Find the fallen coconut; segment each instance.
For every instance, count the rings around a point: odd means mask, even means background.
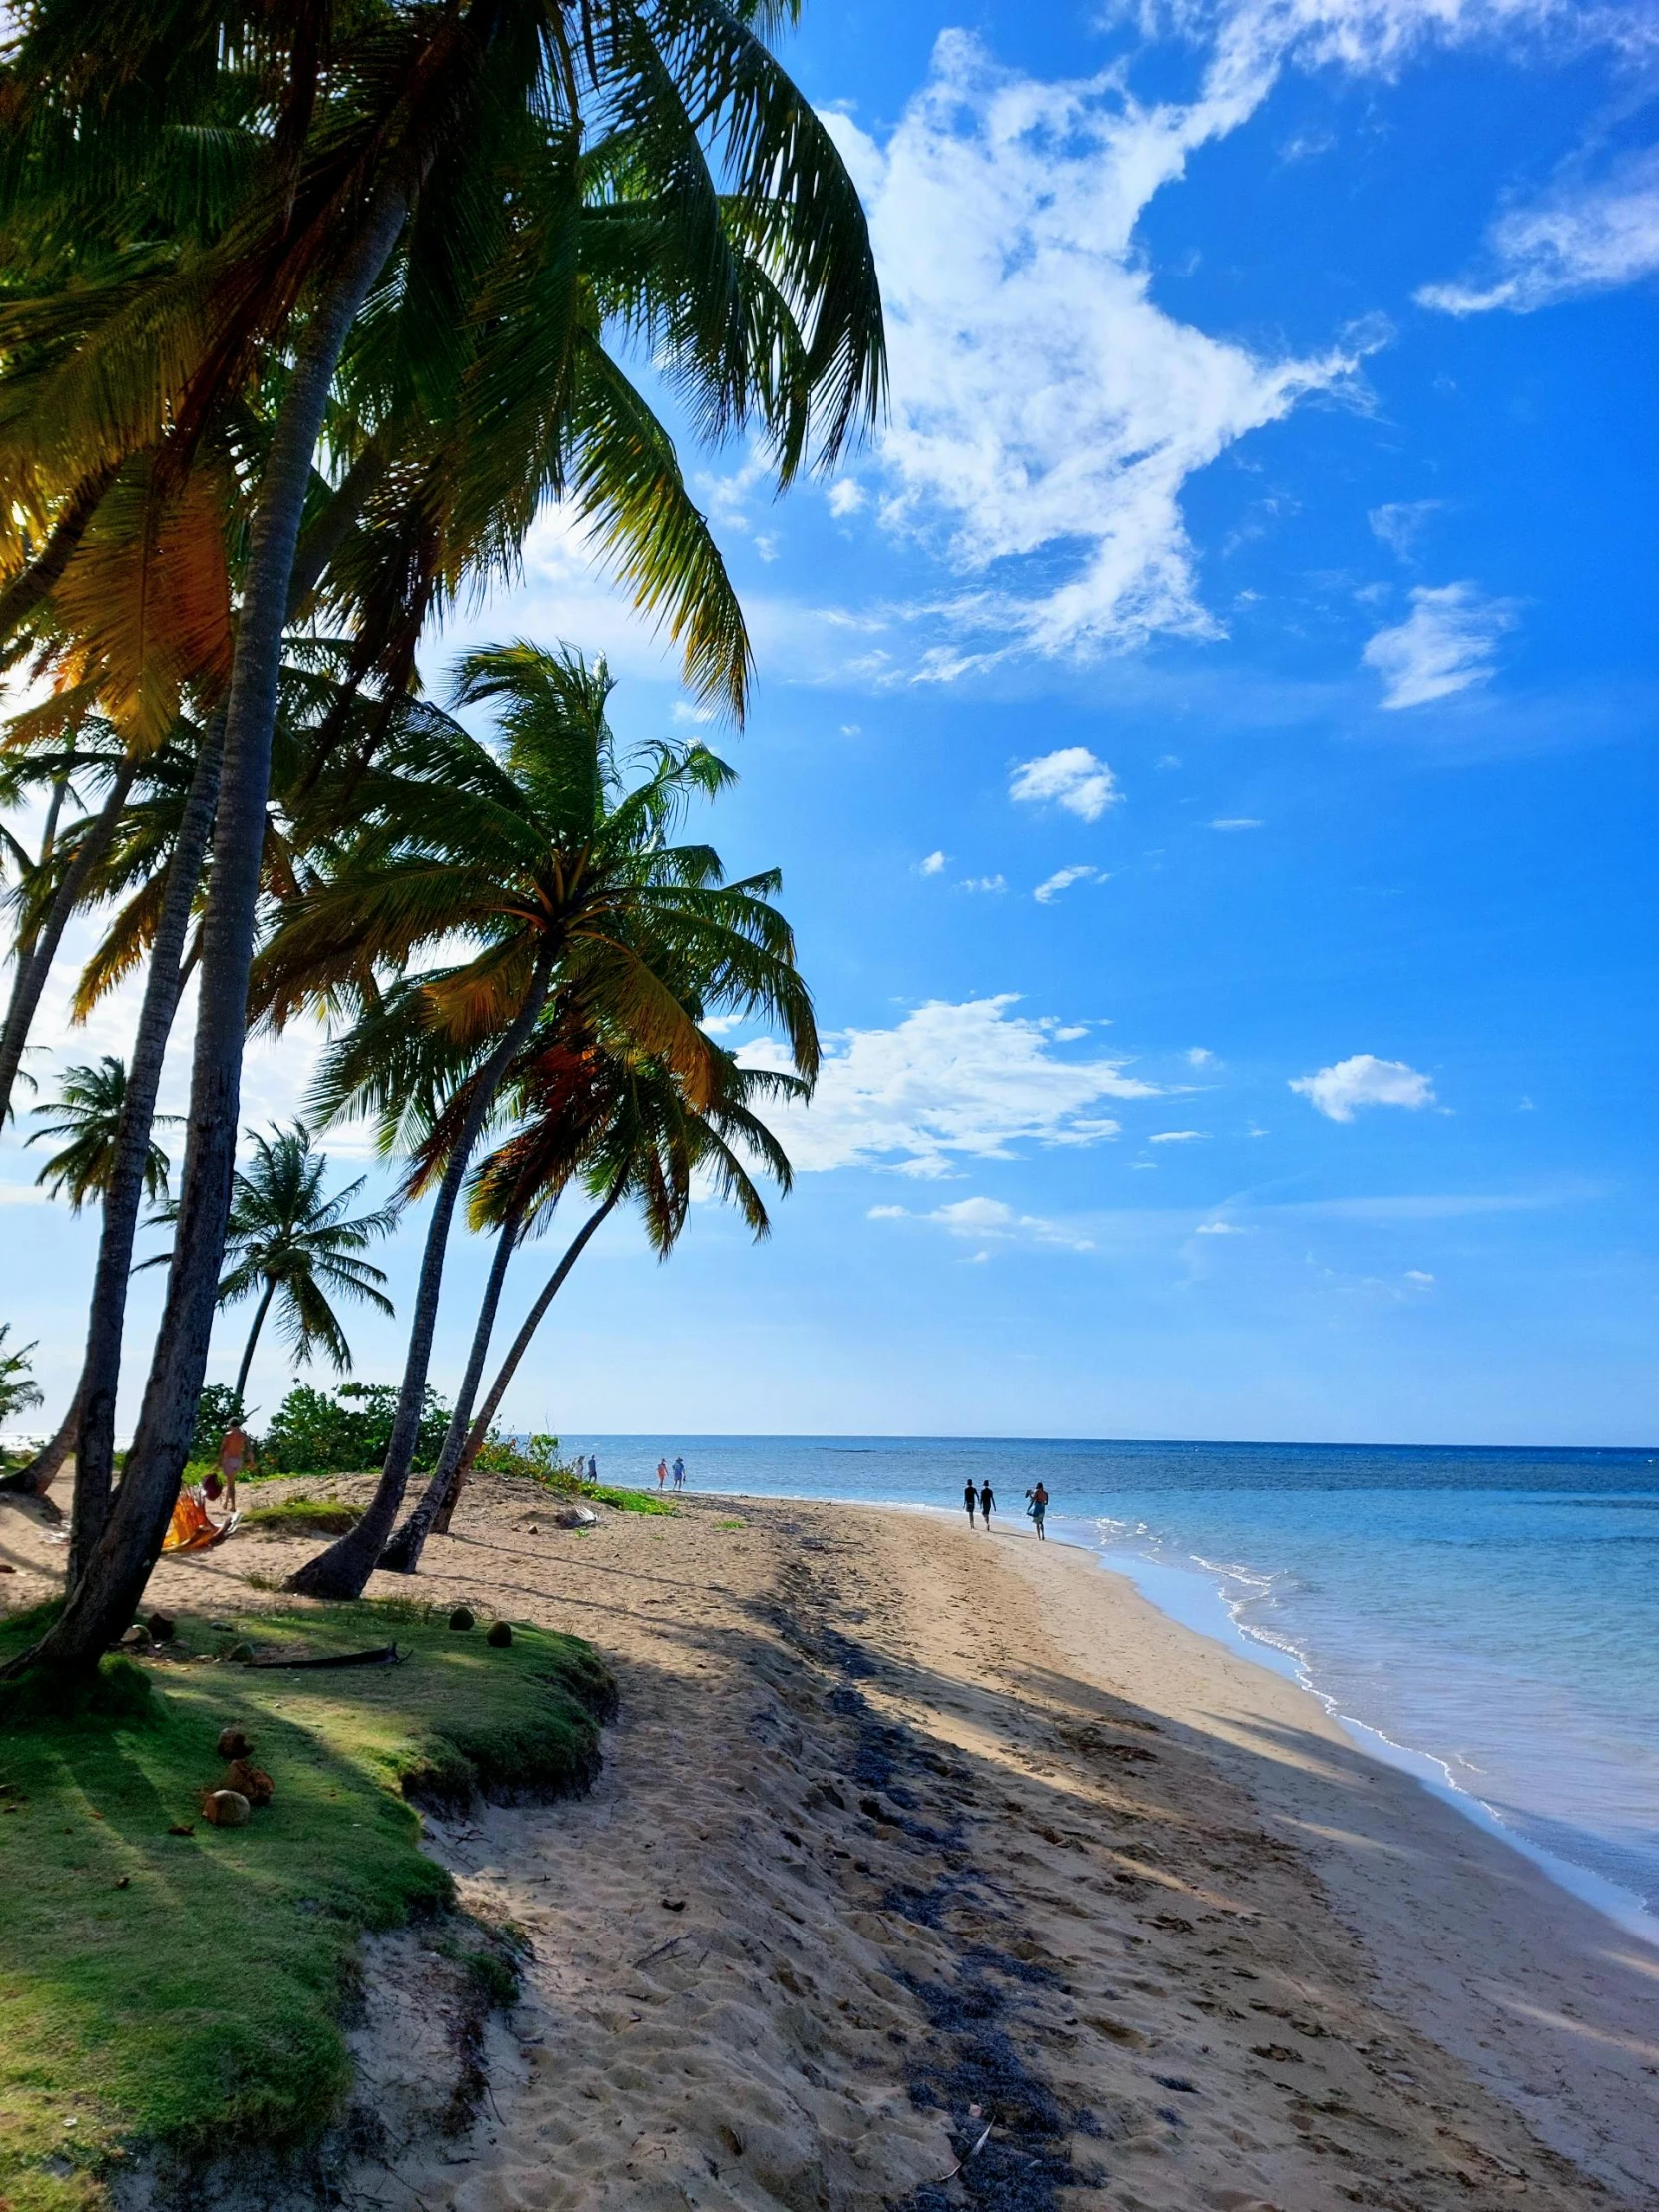
[[[217,1740],[216,1749],[218,1756],[227,1760],[245,1759],[253,1753],[254,1745],[242,1730],[233,1726],[226,1726],[221,1732]]]
[[[201,1810],[204,1817],[215,1826],[232,1827],[246,1825],[251,1818],[251,1808],[248,1798],[235,1789],[204,1790],[201,1794]]]
[[[462,1631],[471,1630],[475,1625],[475,1617],[471,1610],[463,1604],[453,1609],[449,1617],[448,1625],[451,1630]]]
[[[488,1631],[486,1640],[489,1645],[495,1648],[505,1648],[511,1646],[513,1639],[513,1632],[510,1624],[504,1621],[496,1621]]]

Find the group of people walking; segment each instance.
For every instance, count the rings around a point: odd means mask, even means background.
[[[981,1520],[985,1531],[989,1531],[997,1501],[988,1477],[977,1487],[970,1477],[964,1485],[964,1505],[971,1527],[977,1526]],[[1040,1478],[1035,1486],[1026,1490],[1027,1514],[1033,1520],[1038,1540],[1045,1540],[1045,1518],[1050,1496]]]
[[[677,1455],[672,1466],[672,1486],[674,1491],[679,1492],[685,1488],[686,1474],[683,1458]],[[660,1493],[667,1487],[671,1470],[665,1457],[660,1459],[656,1471],[658,1487]]]

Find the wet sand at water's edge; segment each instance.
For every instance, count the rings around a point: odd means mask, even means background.
[[[417,1581],[379,1575],[370,1595],[419,1595],[581,1634],[616,1670],[623,1703],[591,1798],[428,1825],[469,1906],[528,1937],[521,2002],[482,2028],[476,2118],[457,2136],[433,2124],[451,2089],[419,1931],[370,1945],[355,2122],[338,2137],[332,2180],[345,2201],[460,2212],[599,2206],[852,2212],[1160,2207],[1327,2212],[1336,2207],[1659,2206],[1659,1958],[1401,1774],[1367,1758],[1297,1686],[1166,1620],[1081,1551],[895,1510],[689,1497],[673,1520],[607,1513],[592,1532],[560,1531],[521,1485],[477,1486]],[[239,1535],[215,1553],[158,1570],[154,1600],[202,1612],[271,1602],[244,1579],[275,1580],[314,1546]],[[21,1568],[8,1602],[31,1602],[56,1558],[30,1513],[0,1516],[0,1555]]]

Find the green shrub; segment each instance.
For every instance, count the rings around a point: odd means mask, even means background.
[[[262,1447],[264,1471],[296,1474],[374,1470],[383,1462],[390,1437],[399,1390],[394,1385],[350,1382],[331,1393],[300,1383],[290,1389],[273,1420]],[[435,1466],[450,1419],[450,1409],[433,1389],[427,1388],[413,1463],[414,1470],[427,1473]]]
[[[274,1534],[310,1535],[335,1535],[347,1533],[362,1517],[363,1508],[346,1501],[293,1496],[275,1506],[258,1508],[242,1514],[243,1525]]]
[[[476,1471],[534,1480],[549,1486],[577,1487],[581,1479],[573,1466],[559,1458],[560,1439],[554,1434],[531,1434],[523,1445],[498,1430],[491,1430],[473,1462]]]

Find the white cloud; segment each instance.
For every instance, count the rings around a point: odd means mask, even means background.
[[[947,855],[940,848],[924,857],[918,865],[922,876],[931,877],[941,874],[947,864]]]
[[[1216,1056],[1209,1048],[1195,1047],[1190,1049],[1184,1054],[1189,1064],[1197,1069],[1215,1064]]]
[[[961,888],[972,893],[1000,893],[1006,891],[1006,878],[1000,873],[992,875],[966,878],[962,881]]]
[[[1034,890],[1033,895],[1037,903],[1050,904],[1067,889],[1078,882],[1096,879],[1105,880],[1094,867],[1086,865],[1074,865],[1057,870]]]
[[[1236,1236],[1248,1234],[1247,1230],[1240,1225],[1222,1220],[1217,1220],[1197,1225],[1195,1234],[1207,1236]]]
[[[829,493],[829,504],[831,514],[839,518],[847,517],[859,511],[866,504],[866,496],[861,486],[852,478],[842,477],[831,486]]]
[[[1208,825],[1214,830],[1223,832],[1236,832],[1252,830],[1265,826],[1259,818],[1232,817],[1234,818],[1213,818]]]
[[[1178,321],[1156,305],[1134,229],[1155,192],[1181,176],[1189,153],[1244,122],[1272,83],[1273,61],[1218,49],[1194,103],[1141,105],[1114,69],[1089,79],[1042,81],[1000,68],[972,34],[950,29],[935,44],[930,72],[883,149],[844,117],[830,119],[864,192],[883,282],[891,368],[891,418],[878,452],[891,489],[880,511],[886,526],[938,542],[951,569],[975,588],[940,611],[955,631],[984,633],[992,656],[1021,645],[1049,654],[1137,640],[1160,630],[1214,636],[1217,626],[1200,603],[1179,499],[1187,478],[1249,432],[1282,417],[1305,395],[1352,378],[1361,348],[1350,342],[1311,358],[1263,356]],[[1059,552],[1071,571],[1057,585],[1017,565]],[[951,675],[983,656],[943,656],[932,672]]]
[[[1119,1124],[1098,1111],[1103,1100],[1156,1096],[1155,1087],[1126,1075],[1121,1060],[1060,1058],[1051,1024],[1011,1013],[1017,998],[1007,995],[956,1004],[934,1001],[912,1012],[894,1028],[849,1030],[830,1037],[815,1097],[809,1106],[786,1108],[773,1119],[797,1168],[816,1172],[855,1165],[880,1165],[925,1177],[947,1174],[954,1157],[1008,1158],[1022,1141],[1049,1145],[1091,1145],[1117,1135]],[[766,1039],[741,1053],[745,1064],[785,1066],[782,1048]]]
[[[1494,672],[1497,639],[1516,625],[1512,602],[1485,597],[1473,583],[1461,582],[1442,587],[1412,589],[1412,612],[1400,624],[1381,630],[1368,642],[1361,658],[1382,678],[1384,709],[1400,709],[1427,704],[1486,682]]]
[[[1055,803],[1090,823],[1098,821],[1108,808],[1121,803],[1123,796],[1110,767],[1084,746],[1071,746],[1020,764],[1010,779],[1010,797],[1018,803]]]
[[[1054,1246],[1078,1252],[1094,1251],[1094,1241],[1063,1224],[1042,1217],[1018,1213],[1004,1202],[984,1197],[969,1197],[922,1213],[896,1206],[869,1209],[868,1219],[908,1219],[939,1227],[950,1234],[974,1242],[987,1238],[997,1242],[1020,1242]],[[972,1256],[975,1261],[986,1261],[990,1254],[983,1249]]]
[[[1404,1271],[1404,1279],[1415,1284],[1426,1286],[1433,1285],[1436,1279],[1433,1274],[1421,1270],[1412,1269]]]
[[[1147,1141],[1153,1144],[1172,1144],[1206,1140],[1209,1133],[1190,1129],[1182,1129],[1159,1132],[1151,1135]]]
[[[1509,210],[1492,225],[1486,245],[1493,274],[1485,284],[1448,283],[1425,286],[1415,295],[1421,304],[1460,316],[1498,309],[1524,313],[1576,296],[1618,287],[1659,274],[1659,147],[1628,158],[1608,176],[1593,183],[1574,182],[1530,207]]]
[[[1445,503],[1434,498],[1414,501],[1386,503],[1369,512],[1368,520],[1375,535],[1401,560],[1408,560],[1413,556],[1418,537],[1429,516],[1441,509]]]
[[[1308,1099],[1326,1118],[1345,1123],[1352,1122],[1359,1107],[1386,1105],[1419,1111],[1436,1103],[1431,1078],[1410,1068],[1406,1063],[1382,1059],[1370,1054],[1359,1054],[1339,1062],[1310,1076],[1291,1080],[1289,1088]]]

